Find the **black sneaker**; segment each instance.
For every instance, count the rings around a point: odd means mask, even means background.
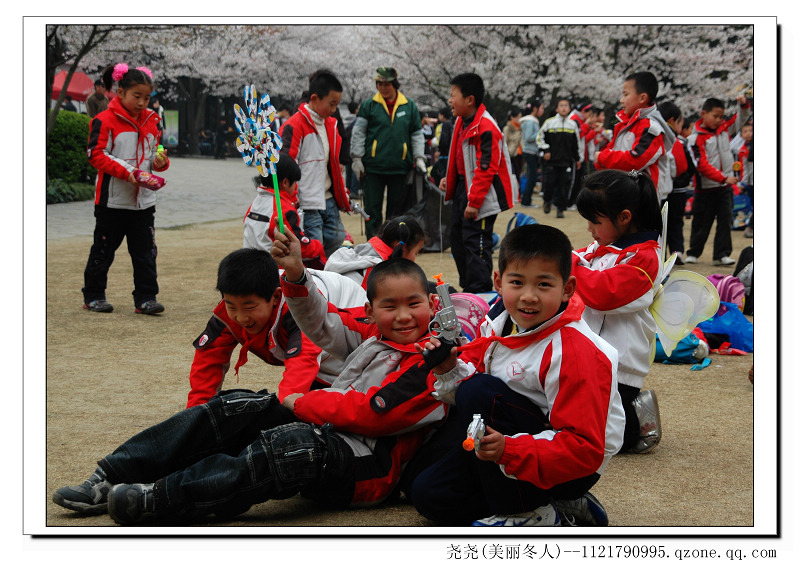
[[[554,500],[553,503],[560,515],[563,525],[572,526],[608,526],[609,523],[606,511],[597,498],[588,491],[581,497],[574,500]]]
[[[98,299],[88,302],[84,303],[83,308],[87,310],[95,312],[108,313],[113,311],[113,306],[104,299]]]
[[[140,304],[135,307],[135,313],[141,314],[152,315],[160,313],[164,311],[164,306],[155,300],[149,300]]]
[[[549,214],[551,210],[552,204],[551,202],[545,202],[543,207],[543,211],[545,214]]]
[[[82,485],[63,487],[57,490],[53,495],[53,501],[61,506],[83,514],[99,514],[107,512],[107,496],[112,486],[106,479],[104,471],[99,467]]]
[[[564,218],[565,216],[563,210],[559,209],[556,216],[558,218]]]
[[[117,484],[112,487],[108,495],[108,513],[115,522],[123,525],[136,524],[149,517],[153,516],[155,512],[155,506],[153,488],[154,484]]]

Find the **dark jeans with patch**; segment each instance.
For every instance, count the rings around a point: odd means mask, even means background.
[[[127,239],[127,246],[133,266],[134,289],[132,293],[136,307],[149,300],[155,300],[158,292],[156,261],[157,253],[154,224],[155,206],[141,210],[115,209],[96,205],[94,213],[96,220],[93,244],[91,248],[84,274],[83,296],[86,303],[106,297],[107,278],[108,272],[115,258],[115,254],[123,239]]]
[[[346,442],[328,430],[298,421],[294,414],[279,403],[275,394],[262,391],[231,390],[220,392],[207,403],[184,410],[134,436],[99,462],[111,483],[155,483],[154,492],[157,513],[160,518],[192,518],[212,513],[227,516],[245,512],[251,505],[273,499],[288,498],[307,488],[319,499],[332,506],[346,506],[352,498],[352,452]]]
[[[485,374],[478,374],[461,383],[456,394],[456,414],[452,415],[458,423],[455,428],[446,425],[442,431],[452,436],[446,445],[441,439],[435,440],[440,447],[450,446],[435,462],[418,474],[411,484],[410,497],[417,510],[425,517],[443,525],[464,525],[495,514],[511,514],[529,512],[555,499],[575,499],[581,496],[595,484],[600,476],[596,473],[560,484],[546,490],[540,488],[531,483],[507,477],[496,463],[479,460],[473,451],[465,451],[461,445],[473,414],[481,414],[487,426],[507,435],[523,432],[534,435],[550,427],[540,409],[526,397],[513,391],[499,378]]]

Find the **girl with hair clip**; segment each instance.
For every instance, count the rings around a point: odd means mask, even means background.
[[[330,255],[325,265],[325,270],[339,273],[352,279],[365,288],[368,275],[373,267],[384,260],[401,257],[412,261],[416,260],[417,255],[424,245],[425,234],[421,226],[412,216],[400,216],[385,222],[379,229],[376,236],[369,239],[367,243],[357,245],[353,248],[340,248]]]
[[[152,171],[165,171],[170,165],[165,150],[159,148],[160,134],[158,113],[147,108],[153,87],[151,71],[147,67],[130,68],[123,62],[104,70],[103,83],[109,92],[114,81],[118,84],[116,95],[110,102],[107,109],[96,115],[91,121],[87,151],[90,164],[98,170],[97,176],[94,215],[96,219],[93,242],[84,274],[84,309],[96,312],[111,312],[114,308],[106,299],[107,275],[117,249],[125,237],[132,262],[134,283],[133,298],[136,314],[159,314],[165,307],[156,300],[158,290],[156,264],[157,251],[154,234],[155,191],[165,184],[164,179],[153,175]]]
[[[657,445],[661,437],[660,417],[655,393],[651,390],[641,390],[651,364],[656,332],[656,324],[650,309],[662,278],[661,247],[662,219],[656,190],[649,176],[635,171],[603,170],[588,175],[576,202],[579,212],[588,222],[588,229],[594,240],[589,246],[573,252],[573,272],[577,280],[576,291],[586,305],[583,317],[593,330],[619,351],[618,386],[626,416],[626,424],[621,452],[646,453]]]

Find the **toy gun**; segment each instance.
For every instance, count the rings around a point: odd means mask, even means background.
[[[470,424],[468,425],[466,438],[462,444],[463,449],[467,451],[476,450],[477,452],[480,448],[480,442],[485,433],[485,424],[480,414],[473,414],[473,418]]]
[[[357,203],[359,202],[351,202],[351,207],[353,211],[361,215],[366,221],[370,221],[370,215]]]
[[[436,291],[440,300],[441,308],[436,314],[429,325],[431,336],[436,337],[441,342],[440,346],[433,350],[423,350],[423,357],[429,369],[436,367],[448,357],[452,348],[458,345],[458,339],[461,334],[461,325],[458,319],[456,311],[449,294],[447,283],[441,280],[442,273],[434,276],[437,282]]]

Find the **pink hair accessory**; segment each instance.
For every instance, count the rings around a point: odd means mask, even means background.
[[[128,72],[129,68],[126,63],[119,63],[114,66],[114,69],[112,75],[112,79],[118,82]]]
[[[146,67],[143,66],[135,68],[145,74],[152,80],[153,76],[151,70]]]

